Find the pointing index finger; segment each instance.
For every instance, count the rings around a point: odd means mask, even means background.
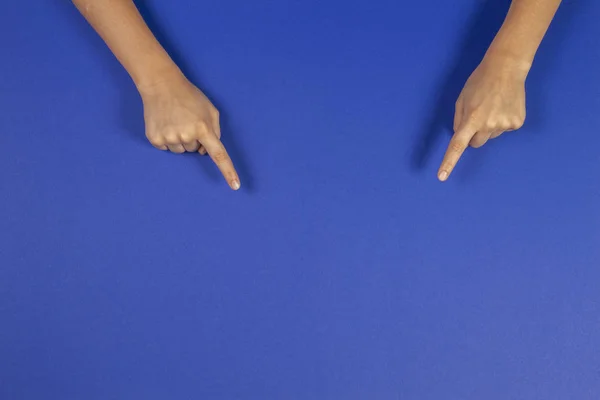
[[[438,179],[441,181],[446,181],[464,152],[468,146],[471,139],[477,131],[471,123],[466,124],[454,134],[450,142],[438,173]]]
[[[231,188],[237,191],[240,187],[240,180],[231,160],[226,150],[220,141],[213,135],[209,135],[202,143],[207,152],[213,161],[218,167]]]

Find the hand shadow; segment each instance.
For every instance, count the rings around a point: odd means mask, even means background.
[[[119,120],[123,129],[130,134],[133,139],[142,143],[149,145],[145,137],[143,106],[140,96],[132,82],[123,68],[114,58],[109,61],[107,57],[102,57],[99,61],[104,69],[112,76],[114,83],[121,89],[119,112]],[[193,72],[188,66],[185,59],[181,55],[177,48],[169,39],[155,17],[156,14],[146,0],[134,0],[135,4],[149,27],[155,36],[189,80],[195,83],[199,82]],[[220,111],[221,117],[221,129],[223,136],[222,141],[228,152],[234,162],[244,189],[251,192],[254,187],[244,155],[236,143],[228,116],[211,95],[202,89]],[[94,49],[99,54],[108,51],[105,45],[102,41],[79,15],[75,16],[77,12],[72,4],[62,3],[69,12],[73,13],[73,24],[79,35],[88,38]],[[219,182],[223,179],[217,169],[212,165],[202,162],[210,179]],[[198,153],[189,155],[204,161],[204,157],[198,157]]]
[[[243,152],[237,144],[235,137],[235,131],[232,127],[228,112],[220,106],[221,102],[207,90],[201,87],[202,90],[220,112],[220,126],[222,134],[221,140],[231,158],[240,177],[243,189],[251,193],[255,188],[254,182],[249,171],[249,166]],[[140,13],[155,36],[184,74],[192,83],[197,84],[200,82],[196,74],[177,47],[169,38],[158,22],[156,17],[157,13],[151,8],[147,1],[141,0],[134,0],[135,3]],[[212,181],[223,180],[218,171],[211,165],[205,169]]]
[[[539,49],[526,83],[527,89],[527,117],[525,127],[533,133],[538,133],[542,132],[546,126],[543,109],[547,98],[554,95],[546,89],[550,86],[545,84],[547,80],[552,79],[551,75],[555,66],[555,62],[560,59],[561,46],[566,43],[565,38],[570,31],[576,31],[572,29],[576,15],[581,14],[583,7],[590,3],[590,0],[563,0],[559,9]]]
[[[433,117],[423,125],[412,158],[412,166],[414,170],[422,170],[428,163],[432,152],[445,133],[449,140],[453,132],[453,124],[455,103],[466,81],[481,61],[493,39],[500,28],[511,4],[511,0],[481,0],[478,8],[469,22],[467,32],[457,51],[449,73],[445,75],[436,93],[435,102],[432,112]],[[528,80],[533,79],[535,84],[527,87],[527,116],[526,127],[541,130],[543,126],[543,106],[546,95],[543,83],[553,66],[553,60],[557,60],[562,37],[572,25],[573,17],[585,1],[575,0],[564,0],[540,48],[547,46],[552,47],[551,54],[538,54]],[[470,163],[479,163],[486,148],[477,151]],[[462,170],[474,171],[477,169],[467,167]]]
[[[93,49],[94,56],[98,56],[95,62],[101,66],[102,70],[107,72],[111,77],[115,85],[119,87],[121,91],[119,98],[119,122],[124,130],[129,133],[134,140],[148,145],[148,143],[145,137],[143,109],[141,99],[133,83],[125,71],[119,63],[113,56],[107,58],[106,53],[110,54],[106,45],[81,16],[71,2],[66,2],[60,1],[60,7],[64,7],[66,14],[70,13],[68,22],[76,30],[79,37],[84,37]]]
[[[433,117],[425,122],[418,137],[418,141],[413,152],[412,161],[413,170],[422,170],[427,164],[435,147],[444,134],[449,137],[452,135],[455,103],[466,81],[470,75],[479,64],[502,23],[510,5],[511,0],[482,0],[478,10],[474,13],[468,25],[467,33],[457,51],[451,68],[445,76],[436,92],[432,113]]]

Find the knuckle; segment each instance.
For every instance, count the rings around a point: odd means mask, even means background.
[[[165,140],[167,144],[172,144],[172,145],[180,143],[180,140],[177,135],[173,132],[168,132],[164,137]]]
[[[524,125],[525,119],[521,117],[514,118],[511,124],[513,129],[519,129]]]
[[[477,112],[476,111],[472,111],[466,115],[466,121],[470,124],[475,124],[478,122],[479,118],[479,116]]]
[[[486,122],[485,127],[487,130],[491,131],[496,130],[496,129],[501,127],[502,125],[502,123],[495,120],[490,120]]]
[[[504,118],[500,120],[499,120],[491,130],[493,131],[500,130],[505,130],[509,128],[510,128],[510,122],[508,119]]]
[[[194,140],[194,136],[193,132],[184,131],[186,132],[182,132],[180,136],[182,142],[184,143],[188,143],[193,141]]]
[[[159,136],[149,136],[148,139],[151,144],[156,147],[162,147],[166,144],[163,138]]]
[[[476,110],[474,110],[465,115],[465,123],[464,125],[472,127],[478,127],[482,125],[483,125],[483,121],[486,120],[479,114],[481,113]]]
[[[206,131],[198,131],[196,135],[197,136],[197,140],[202,143],[203,142],[205,142],[210,139],[209,133]]]
[[[209,127],[206,121],[202,120],[196,123],[196,128],[199,133],[200,134],[204,134],[208,133],[209,129]]]

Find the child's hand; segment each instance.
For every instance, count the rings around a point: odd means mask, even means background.
[[[525,100],[525,89],[526,67],[508,62],[504,59],[495,59],[491,58],[484,60],[467,81],[456,103],[454,126],[454,135],[451,140],[438,174],[438,178],[442,181],[446,180],[465,150],[469,145],[475,148],[481,147],[491,138],[496,138],[506,131],[510,131],[518,129],[523,125],[526,113]]]
[[[231,188],[235,190],[239,189],[240,182],[231,160],[220,140],[221,136],[218,111],[203,93],[186,79],[179,77],[139,89],[143,100],[147,138],[153,146],[161,150],[169,150],[174,153],[195,152],[202,154],[208,153],[220,170]]]

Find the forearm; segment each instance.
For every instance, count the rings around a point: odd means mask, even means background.
[[[562,0],[513,0],[506,18],[502,26],[486,54],[486,58],[500,58],[514,64],[525,73],[529,71],[538,48]]]
[[[167,77],[181,75],[180,71],[163,48],[158,42],[144,21],[132,0],[73,0],[74,4],[90,24],[102,38],[132,78],[138,88],[150,86]]]

